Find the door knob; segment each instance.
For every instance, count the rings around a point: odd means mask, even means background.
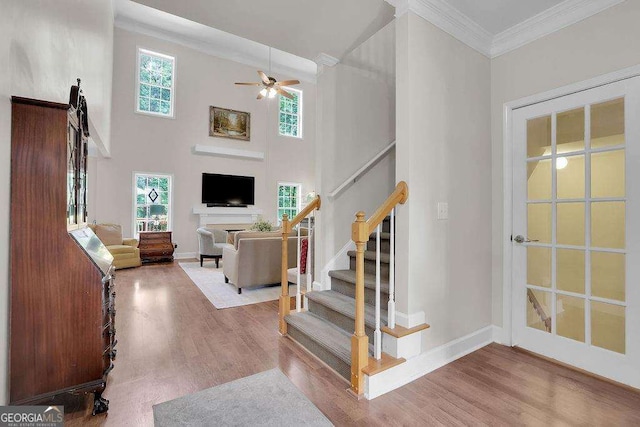
[[[521,235],[517,235],[513,240],[516,242],[521,244],[522,243],[535,242],[539,242],[539,240],[526,238],[525,237]]]

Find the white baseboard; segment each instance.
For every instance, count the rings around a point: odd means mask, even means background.
[[[349,250],[350,251],[355,250],[355,243],[350,239],[345,246],[327,263],[321,271],[320,282],[322,284],[323,290],[331,290],[331,279],[329,275],[329,271],[334,270],[341,270],[349,268],[349,258],[347,254]]]
[[[504,335],[505,331],[502,327],[494,325],[492,325],[492,329],[493,341],[499,344],[505,345],[509,345],[510,340],[505,337]]]
[[[397,311],[396,312],[396,322],[397,324],[406,328],[412,328],[419,325],[426,323],[426,317],[423,311],[416,312],[411,314],[407,314]]]
[[[494,341],[495,326],[491,325],[465,336],[457,339],[421,354],[395,367],[371,377],[366,376],[365,395],[366,399],[372,399],[409,383],[437,369],[487,345]]]
[[[186,252],[184,253],[174,253],[174,259],[183,259],[198,258],[198,253],[192,252]]]

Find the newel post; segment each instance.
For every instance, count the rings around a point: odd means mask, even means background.
[[[355,298],[356,302],[355,325],[355,330],[351,340],[351,391],[357,395],[364,393],[364,375],[362,371],[368,364],[368,337],[365,332],[364,305],[364,257],[365,245],[369,238],[369,232],[367,223],[365,221],[365,213],[361,211],[356,214],[356,220],[352,225],[352,239],[356,245],[356,275]]]
[[[279,332],[283,335],[287,335],[287,325],[285,321],[285,316],[289,315],[291,302],[290,302],[287,272],[288,268],[288,238],[290,231],[289,219],[287,214],[283,214],[282,223],[281,270],[281,294],[279,300]]]

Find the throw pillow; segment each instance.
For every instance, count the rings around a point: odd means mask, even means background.
[[[301,243],[300,254],[301,259],[300,260],[300,274],[306,274],[308,245],[308,239],[302,239]]]
[[[105,246],[122,245],[123,240],[122,235],[121,226],[114,224],[100,224],[95,227],[95,233]]]

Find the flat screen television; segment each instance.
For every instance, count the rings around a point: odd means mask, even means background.
[[[255,177],[202,173],[202,203],[210,207],[244,207],[255,204]]]

